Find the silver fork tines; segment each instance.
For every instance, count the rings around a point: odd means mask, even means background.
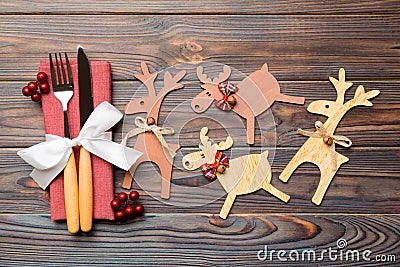
[[[61,102],[64,114],[64,136],[70,138],[69,126],[67,112],[68,107],[68,103],[72,97],[74,92],[74,87],[72,73],[70,64],[68,58],[67,53],[64,53],[66,66],[67,68],[67,73],[66,73],[63,61],[60,53],[58,53],[58,58],[56,52],[55,54],[56,68],[55,68],[51,54],[49,54],[51,76],[53,89],[55,97]],[[66,78],[68,74],[68,79]]]

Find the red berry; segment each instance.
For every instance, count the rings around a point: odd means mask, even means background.
[[[125,215],[124,211],[119,211],[115,212],[115,219],[120,221],[124,219],[125,219]]]
[[[142,204],[139,204],[135,205],[135,213],[138,215],[142,215],[144,211],[144,208]]]
[[[131,193],[130,191],[129,198],[133,201],[135,201],[139,199],[139,193],[136,191],[132,191]]]
[[[128,199],[128,197],[126,193],[122,192],[118,194],[118,200],[122,202],[126,202]]]
[[[40,83],[39,86],[40,92],[46,94],[50,92],[50,88],[49,83],[45,82],[46,83]]]
[[[33,82],[29,82],[27,85],[27,86],[31,92],[36,92],[38,87],[37,88],[37,83],[32,81]]]
[[[113,199],[110,204],[113,209],[115,210],[119,208],[120,208],[120,203],[118,199]]]
[[[41,99],[41,94],[38,92],[34,92],[31,96],[32,101],[37,102],[39,102]]]
[[[26,86],[24,87],[23,87],[22,91],[23,95],[27,96],[31,96],[32,94],[31,90]]]
[[[129,205],[125,207],[124,212],[126,216],[126,217],[130,219],[134,217],[135,213],[135,211],[133,207]]]
[[[37,80],[41,83],[43,83],[47,82],[47,74],[44,72],[38,72],[37,76]]]

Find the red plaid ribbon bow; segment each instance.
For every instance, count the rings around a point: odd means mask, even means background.
[[[215,159],[214,163],[210,164],[207,164],[207,163],[200,166],[201,169],[205,177],[211,180],[216,178],[216,176],[217,168],[221,165],[225,166],[227,169],[229,166],[229,160],[227,156],[219,151],[217,151],[215,157]]]
[[[231,83],[228,82],[218,83],[218,88],[223,95],[223,98],[219,100],[215,101],[215,103],[214,104],[221,109],[225,111],[231,110],[233,107],[233,105],[229,104],[227,100],[230,95],[235,93],[237,92],[239,88]]]

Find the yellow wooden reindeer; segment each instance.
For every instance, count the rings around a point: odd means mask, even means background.
[[[302,146],[279,176],[280,180],[287,182],[292,174],[299,165],[305,162],[310,162],[315,164],[320,168],[321,175],[318,187],[311,201],[319,206],[335,174],[342,164],[348,161],[348,158],[335,151],[335,143],[347,147],[351,146],[351,141],[345,137],[333,135],[335,130],[343,116],[352,108],[356,106],[372,106],[372,103],[368,100],[378,95],[381,91],[377,90],[373,90],[366,93],[362,85],[358,86],[353,99],[344,102],[345,93],[353,84],[345,81],[345,71],[342,67],[339,71],[339,80],[329,77],[337,92],[337,97],[336,101],[332,101],[320,100],[310,103],[307,109],[310,113],[320,114],[328,117],[325,123],[315,122],[316,132],[309,132],[299,129],[298,132],[302,134],[310,137]]]
[[[227,168],[220,166],[215,174],[224,189],[228,194],[219,215],[221,218],[226,219],[233,204],[237,196],[251,193],[263,189],[286,203],[290,197],[270,184],[272,176],[271,168],[268,159],[268,150],[260,154],[250,154],[229,160],[229,167]],[[212,144],[207,135],[208,127],[203,127],[200,132],[200,137],[201,143],[199,147],[201,151],[188,154],[183,157],[182,162],[185,169],[190,170],[194,170],[205,164],[213,164],[216,160],[216,155],[218,155],[219,151],[228,149],[234,144],[232,139],[229,135],[225,141],[218,144]],[[218,170],[222,167],[222,171]]]

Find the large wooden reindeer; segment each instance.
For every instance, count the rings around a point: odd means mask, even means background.
[[[218,159],[219,155],[224,155],[219,151],[229,149],[233,144],[232,138],[228,136],[225,142],[221,142],[218,144],[213,144],[209,139],[207,135],[208,127],[203,127],[200,132],[200,137],[201,143],[199,146],[201,152],[194,152],[184,156],[181,162],[186,170],[194,170],[198,168],[205,168],[204,165],[212,166],[216,170],[215,174],[224,189],[228,194],[219,215],[221,218],[226,219],[233,204],[237,196],[251,193],[263,189],[278,198],[286,202],[289,200],[290,196],[282,192],[270,184],[272,176],[271,168],[268,159],[268,151],[258,154],[250,154],[229,160],[228,167],[218,164]],[[222,166],[222,171],[219,170]]]
[[[316,132],[309,132],[299,129],[298,132],[302,134],[310,137],[302,146],[295,155],[280,175],[279,177],[282,181],[287,182],[292,174],[299,165],[305,162],[310,162],[315,164],[319,167],[321,174],[319,183],[316,191],[311,201],[319,206],[335,174],[342,164],[348,161],[348,158],[335,151],[335,143],[347,147],[351,146],[351,141],[343,136],[337,136],[333,135],[342,117],[352,108],[356,106],[372,106],[372,103],[367,100],[377,96],[380,92],[377,90],[373,90],[366,93],[362,85],[358,86],[353,99],[344,103],[345,93],[353,84],[345,81],[345,71],[342,67],[339,71],[339,80],[329,77],[337,92],[337,97],[336,101],[332,101],[320,100],[310,103],[307,109],[310,113],[320,114],[328,117],[325,123],[317,121],[315,124]]]
[[[192,109],[197,113],[201,113],[207,110],[211,104],[215,99],[219,103],[224,100],[228,102],[232,106],[232,110],[239,115],[246,119],[247,139],[247,144],[254,144],[254,136],[255,118],[264,112],[276,101],[298,104],[304,104],[304,97],[289,96],[281,93],[279,83],[275,78],[268,70],[267,64],[264,64],[261,69],[252,73],[237,85],[238,90],[230,95],[223,95],[221,88],[221,84],[228,79],[231,73],[230,67],[225,65],[221,74],[217,77],[213,79],[207,77],[203,72],[203,66],[198,66],[197,71],[198,79],[203,83],[201,87],[205,89],[192,100],[191,105]],[[233,86],[225,83],[225,86]]]
[[[167,199],[170,197],[170,182],[172,173],[173,161],[173,157],[176,151],[180,148],[179,144],[164,143],[168,146],[169,150],[168,152],[158,138],[153,132],[146,131],[138,135],[133,149],[143,152],[143,154],[134,164],[129,171],[126,172],[122,187],[127,189],[131,189],[132,180],[132,176],[139,164],[146,161],[150,161],[158,165],[162,176],[161,197]],[[177,83],[185,76],[185,71],[180,72],[175,76],[173,78],[169,72],[165,72],[163,88],[157,95],[154,86],[154,82],[158,74],[158,72],[150,73],[146,64],[142,61],[141,65],[142,73],[133,75],[144,84],[148,90],[148,96],[130,101],[125,107],[125,114],[133,114],[145,112],[147,113],[147,118],[146,123],[150,126],[156,126],[158,121],[158,117],[162,101],[168,93],[174,90],[183,88],[183,84]]]

